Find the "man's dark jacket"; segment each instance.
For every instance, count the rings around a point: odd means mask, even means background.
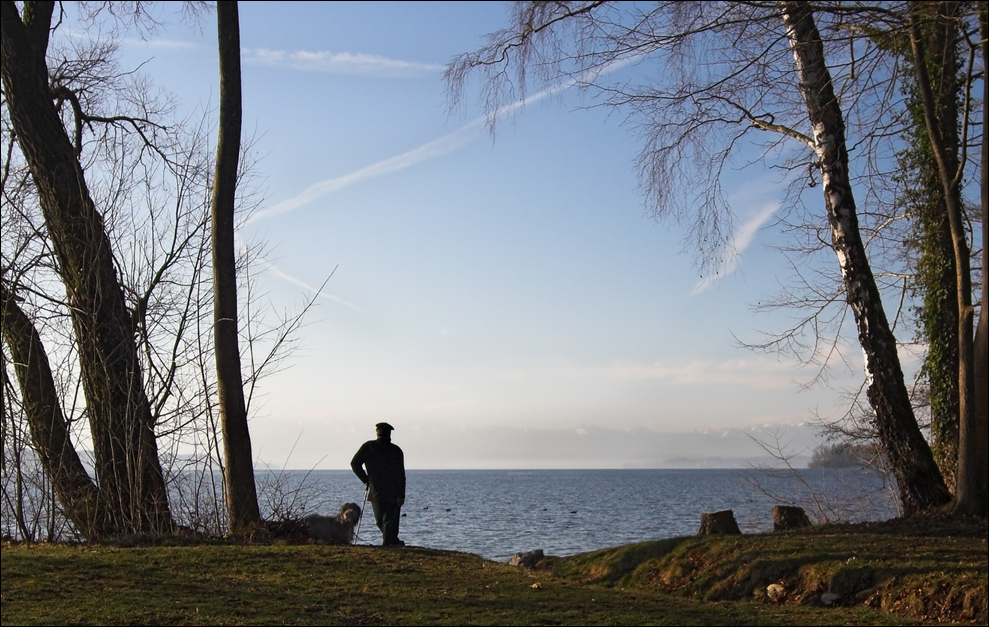
[[[369,483],[369,491],[368,498],[372,501],[405,499],[406,481],[403,451],[387,437],[379,437],[378,439],[365,442],[356,453],[351,462],[352,470],[363,483]]]

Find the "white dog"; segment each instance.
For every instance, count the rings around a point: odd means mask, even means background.
[[[361,508],[355,503],[345,503],[337,514],[331,517],[315,514],[304,517],[302,521],[312,538],[318,541],[334,544],[353,544],[355,537],[354,530],[362,515]]]

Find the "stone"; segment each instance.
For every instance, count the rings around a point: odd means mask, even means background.
[[[775,583],[768,585],[766,590],[768,598],[773,601],[776,602],[780,601],[785,595],[785,588],[782,584],[778,583]]]
[[[836,604],[841,598],[839,595],[829,592],[822,594],[820,599],[822,604],[826,606],[832,606]]]

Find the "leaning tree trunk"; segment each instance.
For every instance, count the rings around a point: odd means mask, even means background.
[[[65,420],[47,355],[37,331],[27,315],[19,308],[14,295],[0,283],[0,317],[3,337],[9,348],[21,392],[23,407],[34,449],[38,454],[45,472],[52,484],[62,510],[78,531],[89,541],[99,540],[110,532],[105,504],[99,497],[98,489],[92,480],[71,443],[68,424]]]
[[[833,247],[839,259],[849,304],[852,309],[866,360],[867,391],[880,441],[885,450],[897,481],[904,510],[908,514],[941,506],[950,501],[950,495],[914,416],[896,349],[896,341],[889,327],[861,237],[851,185],[843,119],[825,61],[822,41],[813,19],[813,10],[808,2],[781,2],[780,6],[794,56],[802,93],[807,107],[822,176],[827,214],[832,231]]]
[[[214,291],[214,330],[219,402],[224,443],[226,496],[229,532],[234,535],[249,535],[260,523],[260,519],[240,360],[238,337],[238,319],[234,235],[235,195],[238,169],[242,111],[238,4],[234,1],[217,2],[217,13],[220,67],[220,120],[212,208],[212,224]]]
[[[73,323],[79,355],[79,364],[92,436],[101,499],[106,503],[114,532],[162,532],[173,528],[165,482],[159,460],[152,413],[144,386],[132,324],[116,272],[109,239],[101,216],[90,197],[81,165],[56,110],[49,87],[46,54],[54,2],[24,2],[22,19],[14,2],[0,2],[0,44],[3,87],[14,132],[33,177]]]

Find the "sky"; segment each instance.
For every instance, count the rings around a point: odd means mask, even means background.
[[[240,7],[245,135],[253,138],[257,175],[263,178],[264,200],[238,233],[239,241],[266,243],[260,290],[277,311],[294,312],[316,295],[293,351],[262,384],[249,409],[252,446],[259,464],[273,468],[346,468],[361,442],[374,437],[374,423],[387,420],[410,468],[586,468],[740,466],[766,457],[765,444],[805,457],[817,442],[810,422],[845,411],[843,388],[855,388],[861,378],[861,363],[830,373],[836,389],[803,389],[817,371],[786,357],[739,348],[735,338],[756,342],[760,331],[779,330],[785,319],[752,310],[754,304],[774,294],[791,270],[774,247],[784,236],[772,224],[782,196],[764,170],[740,171],[726,184],[737,216],[733,255],[715,276],[700,276],[696,257],[684,248],[686,226],[651,218],[634,168],[641,141],[616,111],[587,107],[586,96],[569,88],[519,104],[492,135],[484,128],[482,106],[470,96],[452,112],[442,72],[455,55],[478,48],[487,34],[507,24],[505,2],[241,2]],[[188,111],[215,109],[218,88],[214,16],[205,15],[199,29],[162,14],[171,23],[149,39],[124,41],[124,60],[139,61],[160,87],[173,91]]]

